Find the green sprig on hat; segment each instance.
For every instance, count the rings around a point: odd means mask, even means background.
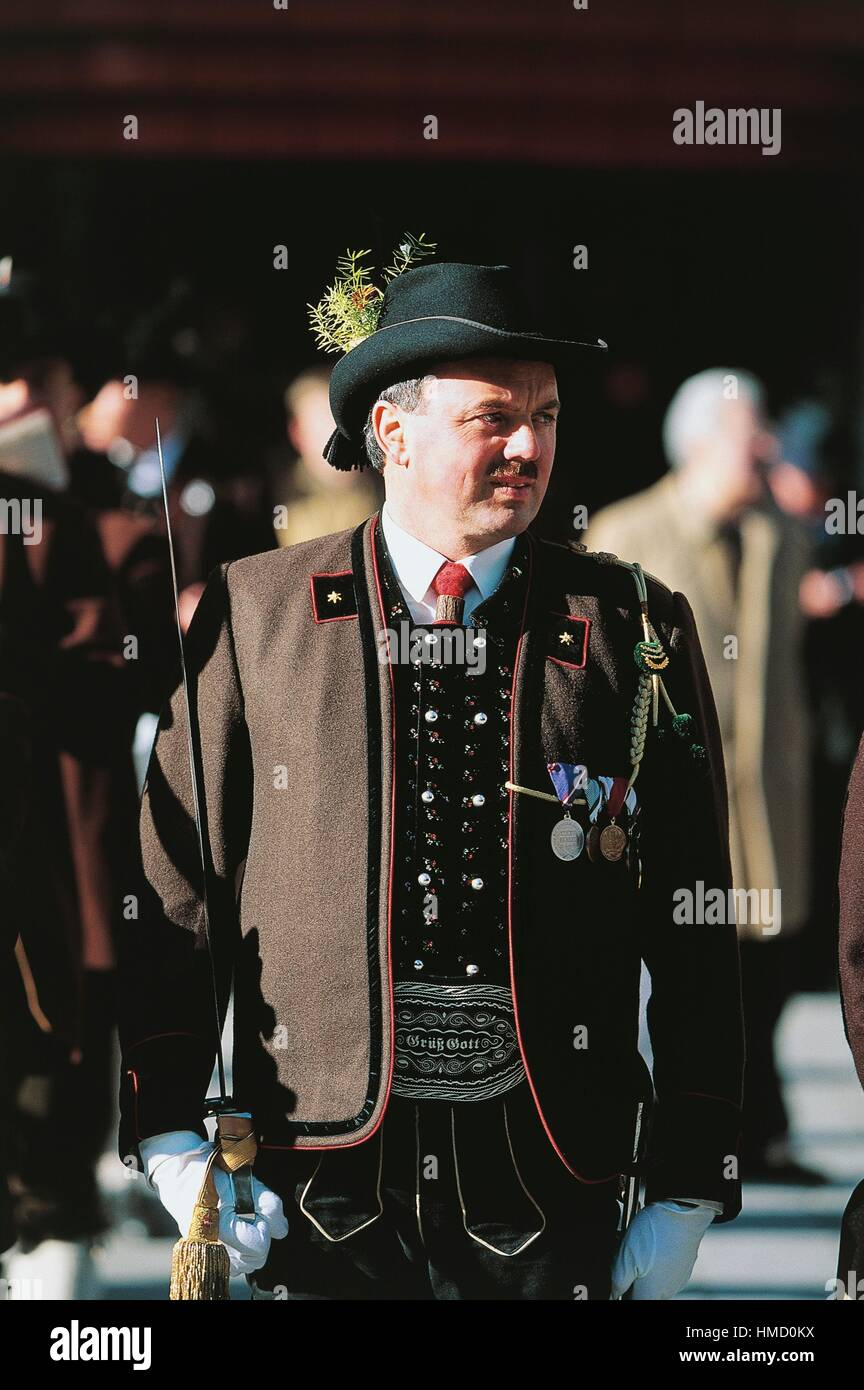
[[[337,276],[317,305],[308,304],[310,323],[320,349],[327,352],[348,352],[377,330],[385,289],[372,281],[373,266],[362,263],[372,253],[368,250],[349,251],[337,261]],[[434,252],[437,244],[426,241],[425,232],[416,237],[406,232],[394,254],[392,263],[383,271],[384,286]]]

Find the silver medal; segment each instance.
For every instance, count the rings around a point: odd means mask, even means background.
[[[570,817],[566,817],[554,825],[551,835],[551,844],[553,851],[558,858],[564,861],[572,861],[579,857],[584,847],[585,841],[584,831],[579,823]]]

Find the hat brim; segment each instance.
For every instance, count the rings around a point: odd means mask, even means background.
[[[431,316],[398,323],[379,329],[348,352],[336,365],[330,378],[330,403],[335,422],[344,436],[359,444],[368,413],[377,391],[397,381],[419,376],[436,363],[475,356],[501,356],[515,359],[548,362],[557,369],[583,367],[608,349],[602,338],[589,342],[555,339],[532,333],[515,333],[470,320],[448,316]]]

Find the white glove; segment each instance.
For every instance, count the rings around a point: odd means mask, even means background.
[[[163,1205],[177,1222],[181,1236],[188,1234],[194,1207],[204,1180],[206,1162],[215,1145],[191,1131],[173,1131],[142,1139],[139,1144],[148,1184],[156,1190]],[[254,1221],[236,1218],[230,1175],[214,1165],[212,1169],[219,1201],[219,1237],[228,1250],[231,1276],[246,1274],[261,1268],[266,1262],[271,1239],[282,1239],[288,1234],[288,1226],[280,1196],[252,1177],[253,1199],[257,1215]]]
[[[674,1298],[689,1282],[703,1235],[722,1208],[718,1203],[701,1202],[690,1204],[673,1199],[650,1203],[638,1212],[625,1233],[612,1268],[612,1299],[618,1299],[632,1286],[632,1300],[668,1300]]]

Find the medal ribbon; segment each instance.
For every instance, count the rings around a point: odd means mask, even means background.
[[[584,791],[587,780],[587,773],[585,765],[554,762],[546,765],[560,802],[565,805],[572,804],[577,792]]]
[[[610,817],[615,818],[622,809],[629,785],[627,777],[613,777],[607,800],[607,810]]]

